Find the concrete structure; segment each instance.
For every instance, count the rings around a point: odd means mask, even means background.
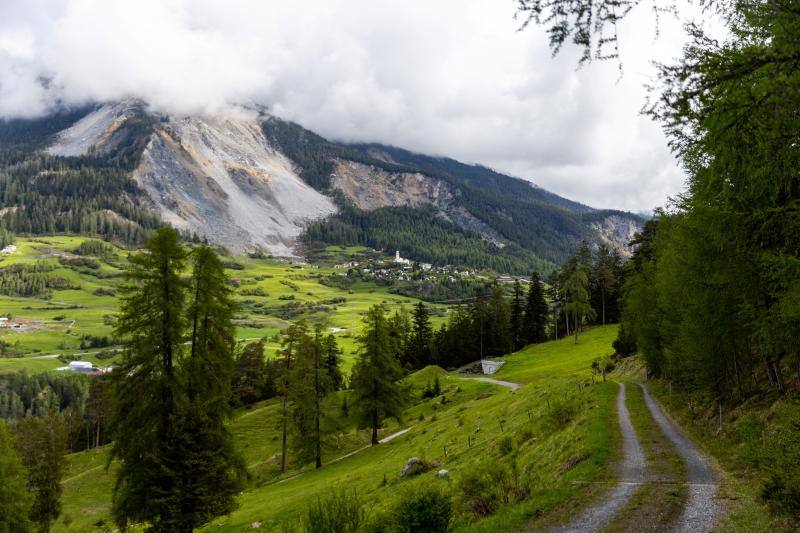
[[[9,319],[6,317],[0,317],[0,328],[3,328],[8,327],[9,323]]]
[[[483,374],[487,375],[491,375],[496,373],[505,363],[504,361],[497,361],[481,360],[481,363]]]

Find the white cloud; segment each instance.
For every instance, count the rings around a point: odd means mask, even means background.
[[[683,181],[658,126],[638,114],[646,95],[641,85],[652,72],[649,59],[677,56],[682,38],[677,21],[663,21],[661,39],[654,41],[651,14],[643,10],[622,27],[624,75],[621,79],[613,61],[577,68],[577,51],[568,49],[552,59],[544,32],[534,27],[518,33],[513,1],[481,0],[450,0],[398,2],[391,0],[308,0],[304,2],[249,0],[27,0],[23,2],[0,0],[0,116],[41,116],[61,103],[74,104],[139,96],[157,109],[180,114],[211,112],[230,103],[259,102],[327,137],[349,141],[376,141],[492,166],[531,180],[552,191],[594,206],[647,211],[681,190]]]

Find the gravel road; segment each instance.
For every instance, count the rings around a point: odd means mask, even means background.
[[[520,388],[521,384],[504,381],[486,377],[472,377],[468,378],[461,378],[464,379],[469,379],[493,384],[510,388],[512,390],[516,390]]]
[[[664,433],[672,442],[683,459],[687,467],[686,479],[688,492],[688,500],[676,527],[676,531],[689,533],[713,531],[715,518],[719,511],[718,505],[714,498],[717,490],[716,477],[708,462],[689,439],[668,419],[657,402],[652,398],[646,386],[641,384],[644,395],[645,402],[654,419]]]
[[[609,493],[605,494],[602,502],[584,509],[580,515],[569,524],[555,529],[560,532],[588,532],[597,531],[608,525],[616,514],[623,509],[631,497],[645,480],[645,460],[641,445],[637,437],[631,422],[629,413],[625,404],[626,388],[624,383],[619,383],[620,388],[617,397],[617,406],[618,418],[623,441],[623,459],[618,468],[620,480],[616,487]]]

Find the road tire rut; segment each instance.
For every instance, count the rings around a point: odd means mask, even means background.
[[[651,396],[645,384],[640,384],[644,394],[645,402],[653,418],[667,437],[673,444],[687,466],[686,479],[688,494],[688,500],[674,531],[690,533],[713,531],[716,517],[719,511],[715,497],[717,490],[716,476],[706,459],[693,444],[666,416],[660,406]]]
[[[618,512],[622,510],[634,494],[645,480],[645,457],[640,443],[633,427],[625,401],[626,395],[626,388],[624,383],[619,383],[620,388],[616,400],[618,417],[623,443],[623,459],[618,468],[620,479],[616,487],[610,492],[605,494],[601,502],[584,509],[578,517],[569,524],[555,529],[554,531],[572,533],[597,531],[609,525]]]

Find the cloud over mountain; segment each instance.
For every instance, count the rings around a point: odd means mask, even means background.
[[[158,110],[180,115],[214,112],[230,104],[263,103],[279,116],[294,120],[329,137],[349,141],[376,141],[489,165],[534,181],[546,188],[588,204],[647,211],[681,189],[682,180],[658,127],[639,115],[650,57],[675,55],[681,37],[668,20],[659,41],[653,41],[653,24],[646,11],[622,27],[624,75],[621,79],[614,63],[594,64],[577,70],[576,54],[568,50],[553,60],[542,31],[534,27],[519,33],[512,1],[478,0],[397,3],[389,0],[313,0],[301,3],[246,0],[138,0],[134,2],[107,0],[31,0],[0,3],[0,117],[44,115],[58,106],[140,97]]]

